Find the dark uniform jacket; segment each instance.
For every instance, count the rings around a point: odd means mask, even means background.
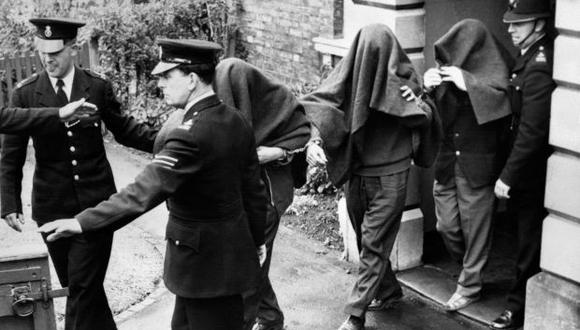
[[[164,277],[167,288],[178,296],[193,298],[204,298],[237,294],[256,288],[259,269],[256,247],[264,243],[264,229],[266,213],[266,200],[265,189],[260,179],[260,171],[252,129],[240,112],[221,103],[216,96],[210,96],[193,105],[184,115],[182,124],[168,133],[161,150],[157,150],[153,161],[139,174],[134,182],[96,207],[84,211],[76,216],[84,231],[126,223],[166,200],[170,215],[166,233],[167,243]]]
[[[59,218],[71,217],[84,209],[95,205],[108,197],[116,191],[111,169],[106,156],[99,121],[84,121],[67,129],[64,124],[48,133],[33,135],[36,161],[32,194],[32,218],[42,223]],[[87,70],[76,68],[71,92],[70,101],[74,101],[84,97],[98,107],[101,120],[120,143],[151,153],[156,131],[121,113],[120,104],[114,96],[111,84],[100,76]],[[1,210],[2,217],[15,212],[22,213],[21,190],[22,170],[25,160],[29,135],[7,135],[3,138],[0,164]],[[54,107],[58,105],[57,96],[45,71],[20,83],[13,93],[13,105],[17,107]]]
[[[553,149],[548,145],[551,95],[556,85],[552,78],[553,48],[552,39],[544,37],[530,47],[524,55],[517,58],[510,81],[510,95],[513,113],[512,132],[513,146],[506,163],[500,175],[500,179],[511,188],[517,189],[535,186],[543,186],[546,179],[547,160]]]
[[[0,132],[3,133],[41,134],[45,134],[59,128],[62,124],[59,115],[59,108],[38,108],[34,109],[12,108],[0,108]]]

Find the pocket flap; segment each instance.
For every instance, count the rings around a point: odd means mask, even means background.
[[[172,244],[176,246],[186,246],[193,249],[197,252],[199,252],[200,238],[200,232],[198,228],[190,228],[178,225],[170,221],[169,222],[166,231],[166,239]]]

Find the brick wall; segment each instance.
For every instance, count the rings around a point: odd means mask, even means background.
[[[340,22],[340,17],[335,18],[335,12],[341,13],[341,10],[335,11],[335,6],[342,6],[342,0],[231,0],[235,10],[235,17],[240,28],[240,42],[249,50],[248,62],[252,63],[270,75],[288,84],[295,84],[301,82],[318,82],[320,67],[320,55],[315,49],[312,41],[313,37],[324,36],[331,37]]]

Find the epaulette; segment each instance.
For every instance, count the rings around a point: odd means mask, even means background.
[[[188,120],[184,122],[180,125],[179,124],[178,129],[186,130],[190,130],[192,128],[193,124],[193,120],[191,119]]]
[[[537,53],[536,53],[534,61],[537,62],[542,63],[546,63],[547,61],[547,60],[543,45],[542,47],[541,45],[538,49]]]
[[[105,75],[92,71],[88,69],[83,69],[86,73],[93,77],[101,79],[105,81],[108,81],[108,79]]]
[[[17,89],[30,84],[34,82],[38,79],[39,75],[36,73],[31,76],[19,82],[15,87]]]

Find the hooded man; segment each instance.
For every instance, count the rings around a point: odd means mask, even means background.
[[[356,233],[360,254],[359,276],[344,310],[349,316],[339,330],[354,330],[363,329],[367,310],[380,310],[386,308],[402,296],[402,290],[391,268],[389,258],[399,227],[405,204],[407,181],[413,153],[419,151],[414,144],[413,135],[420,130],[430,131],[432,120],[431,106],[414,96],[421,89],[420,78],[391,30],[385,25],[376,24],[363,27],[356,36],[348,53],[317,90],[305,96],[301,100],[314,127],[312,141],[307,148],[307,158],[313,163],[325,163],[328,158],[327,167],[330,179],[338,187],[346,183],[345,190],[348,212]],[[426,163],[417,157],[419,162],[428,166],[435,156],[434,150]]]
[[[483,281],[482,271],[487,262],[490,249],[495,198],[494,185],[502,165],[502,147],[505,143],[506,124],[511,114],[507,92],[509,70],[503,55],[507,53],[488,30],[482,22],[472,19],[465,19],[456,24],[435,43],[435,58],[440,67],[428,69],[424,75],[424,87],[434,99],[443,124],[444,138],[435,167],[434,197],[437,220],[437,229],[441,234],[450,254],[463,265],[455,292],[444,306],[447,311],[454,311],[463,308],[480,298]]]

